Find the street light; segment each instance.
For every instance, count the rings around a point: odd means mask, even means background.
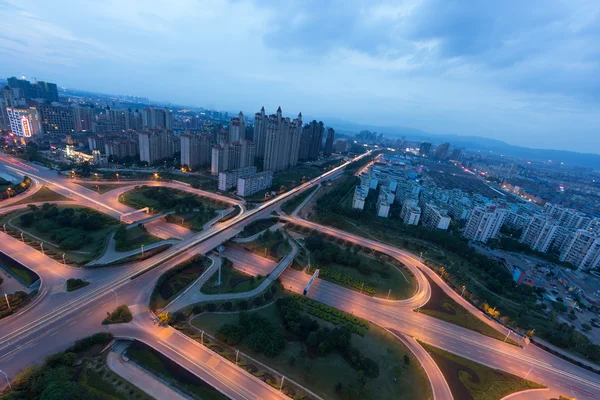
[[[10,188],[7,188],[7,193],[10,200],[12,188],[8,187]]]
[[[117,172],[116,175],[117,181],[119,181],[119,175]]]
[[[40,245],[42,253],[45,255],[43,246],[43,242],[40,242]]]
[[[235,354],[236,356],[236,360],[235,362],[237,367],[238,363],[239,350],[236,350]]]
[[[21,232],[21,238],[23,243],[24,243],[24,239],[23,232]]]
[[[4,375],[6,378],[6,380],[10,390],[12,390],[12,387],[9,379],[7,375],[4,371],[0,370],[0,373],[4,374]]]
[[[529,375],[533,368],[533,364],[531,364],[531,366],[524,378],[526,381],[528,376]]]
[[[201,343],[203,346],[203,342],[204,332],[202,329],[201,334]]]
[[[118,307],[118,294],[114,289],[110,289],[110,291],[111,291],[115,294],[116,298],[116,307]]]
[[[143,258],[144,255],[144,244],[141,244],[141,254]]]
[[[6,230],[6,224],[3,224],[3,228],[5,235],[7,233]]]
[[[464,284],[462,287],[461,297],[465,296],[464,295],[465,289],[466,291],[466,287]]]
[[[66,265],[65,254],[65,253],[62,254],[63,264]]]

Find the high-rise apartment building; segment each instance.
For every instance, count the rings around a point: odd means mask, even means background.
[[[563,250],[560,256],[560,260],[564,262],[569,262],[576,266],[579,269],[588,270],[597,268],[600,264],[600,237],[591,232],[581,229],[576,231],[570,241]]]
[[[449,226],[451,219],[448,215],[446,211],[431,203],[426,203],[422,213],[421,219],[423,227],[431,229],[436,229],[447,230]]]
[[[470,240],[486,243],[488,239],[496,237],[506,217],[506,210],[498,208],[495,206],[488,206],[486,207],[476,207],[471,211],[470,216],[466,224],[463,236]]]
[[[245,140],[245,133],[246,129],[245,124],[243,113],[242,114],[241,110],[237,117],[232,118],[230,122],[229,131],[229,142],[235,142]]]
[[[324,124],[313,119],[313,121],[303,126],[300,140],[299,155],[299,160],[316,160],[319,156],[323,138],[324,130]]]
[[[419,149],[419,155],[424,156],[429,156],[431,150],[432,144],[428,142],[422,142]]]
[[[406,225],[417,225],[420,219],[421,214],[421,210],[418,206],[416,199],[406,199],[403,204],[400,215],[400,217]]]
[[[228,170],[229,162],[228,158],[229,154],[228,148],[223,146],[219,144],[217,144],[212,147],[211,154],[211,174],[214,176],[218,176],[220,172],[224,172]]]
[[[263,159],[265,154],[266,135],[266,131],[268,122],[268,117],[265,113],[264,107],[262,107],[260,112],[255,114],[254,131],[254,142],[256,145],[256,156],[261,159]]]
[[[72,106],[73,110],[75,119],[75,127],[77,132],[91,132],[93,128],[93,123],[94,119],[93,110],[89,107],[82,106],[78,105]]]
[[[69,134],[76,132],[76,128],[75,113],[71,107],[61,106],[56,106],[40,105],[38,108],[42,130],[44,134],[54,136],[64,137]]]
[[[291,122],[289,118],[283,118],[281,108],[279,107],[276,114],[270,115],[267,123],[265,141],[265,153],[263,163],[263,170],[277,172],[293,167],[297,164],[302,124],[301,114]]]
[[[327,135],[324,147],[323,154],[326,157],[331,155],[333,151],[333,147],[334,137],[335,132],[333,128],[329,127],[327,130]]]
[[[440,160],[444,160],[447,158],[450,145],[449,143],[443,143],[437,147],[435,155],[435,159]]]
[[[200,166],[209,165],[210,163],[211,151],[210,140],[209,136],[205,134],[189,133],[182,133],[180,137],[181,164],[192,168]]]
[[[32,99],[44,99],[48,104],[59,101],[57,86],[56,84],[42,81],[37,81],[33,83],[24,79],[19,79],[15,77],[7,78],[8,87],[15,88],[21,89],[25,98]]]
[[[153,164],[159,161],[173,156],[175,152],[179,149],[179,145],[171,132],[165,129],[154,129],[154,130],[138,133],[138,137],[140,161]]]
[[[25,138],[30,138],[40,134],[42,130],[38,110],[34,107],[23,108],[7,107],[5,111],[6,111],[8,119],[8,123],[10,131],[17,136]]]
[[[118,159],[121,159],[125,157],[135,157],[138,153],[138,144],[135,140],[127,139],[115,139],[106,141],[104,145],[104,152],[108,158],[111,156]]]
[[[519,241],[524,244],[528,245],[531,249],[542,252],[546,252],[552,243],[560,232],[559,225],[547,216],[541,215],[535,215],[530,219],[529,223],[523,232]]]
[[[158,109],[153,106],[143,109],[142,114],[142,123],[145,128],[161,128],[172,129],[172,115],[169,109],[166,107],[162,109]]]

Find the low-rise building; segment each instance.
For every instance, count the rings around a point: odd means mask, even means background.
[[[225,172],[220,172],[219,175],[218,186],[219,190],[226,191],[236,187],[239,178],[241,178],[256,174],[257,168],[253,166],[249,167],[241,168]]]
[[[356,186],[353,197],[353,201],[352,206],[355,209],[363,210],[365,205],[365,201],[368,193],[368,187],[366,188],[362,186]]]
[[[260,191],[270,188],[272,186],[273,176],[273,171],[265,171],[263,172],[244,177],[238,178],[237,189],[237,194],[241,196],[248,196]]]

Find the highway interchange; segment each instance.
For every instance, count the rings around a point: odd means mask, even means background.
[[[0,368],[12,377],[28,366],[88,335],[107,329],[117,337],[135,338],[153,347],[234,399],[259,399],[286,398],[281,393],[172,328],[159,326],[147,306],[150,294],[158,278],[167,270],[195,254],[206,254],[217,246],[235,237],[247,224],[267,216],[284,200],[320,182],[339,175],[346,163],[251,210],[246,210],[242,202],[174,183],[169,186],[240,206],[242,211],[238,216],[185,239],[163,252],[144,261],[111,268],[93,269],[70,268],[45,256],[40,252],[1,232],[0,249],[36,272],[42,281],[38,296],[31,304],[16,314],[2,320],[0,327]],[[520,348],[414,311],[429,299],[430,289],[425,273],[454,299],[482,320],[502,332],[507,329],[490,320],[451,289],[414,255],[390,246],[294,217],[282,216],[283,220],[374,249],[398,259],[414,272],[419,288],[412,298],[400,301],[371,298],[318,279],[307,295],[324,303],[364,318],[393,331],[412,349],[429,376],[436,400],[453,398],[442,375],[430,356],[416,343],[416,339],[492,367],[545,384],[550,390],[517,394],[514,399],[545,399],[562,394],[583,398],[600,398],[600,376],[570,363],[529,344]],[[76,204],[92,207],[117,218],[132,210],[118,202],[118,196],[133,185],[99,194],[47,169],[2,156],[0,166],[12,174],[29,175],[34,182],[33,192],[42,184],[73,199]],[[118,301],[118,304],[127,304],[135,314],[133,323],[101,327],[100,322]],[[285,288],[301,293],[310,277],[304,273],[288,269],[280,276]],[[69,293],[57,289],[69,278],[81,278],[92,282],[88,287]],[[19,207],[12,204],[16,199],[0,203],[0,214]],[[264,269],[264,261],[245,265]]]

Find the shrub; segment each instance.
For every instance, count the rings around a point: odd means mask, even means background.
[[[228,301],[229,302],[225,302],[222,307],[225,311],[231,311],[233,307],[233,306],[232,302]]]
[[[217,308],[216,304],[214,303],[209,303],[205,305],[208,312],[215,312]]]
[[[248,301],[244,300],[242,300],[238,302],[238,308],[241,310],[247,310],[249,306]]]
[[[130,322],[133,318],[133,317],[127,305],[121,305],[114,310],[108,317],[103,320],[102,324],[125,323]]]

